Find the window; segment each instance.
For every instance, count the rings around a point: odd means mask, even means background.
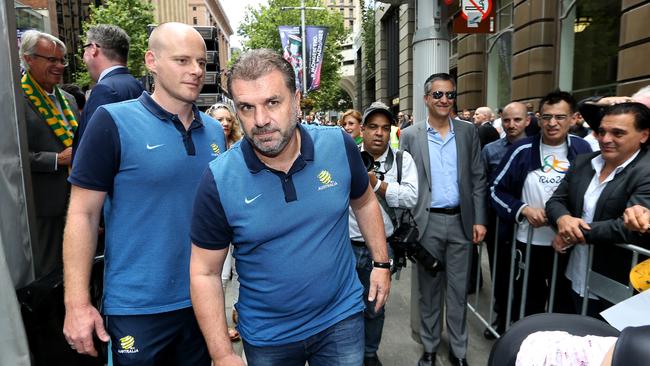
[[[511,84],[512,72],[511,68],[512,52],[512,31],[500,32],[500,36],[494,40],[488,54],[488,77],[487,98],[488,106],[499,108],[503,107],[511,101]]]
[[[603,0],[580,0],[573,2],[563,0],[562,5],[563,13],[567,15],[561,22],[560,64],[559,71],[559,87],[563,90],[571,91],[578,100],[593,95],[613,95],[616,91],[620,18],[621,1]]]
[[[196,16],[194,17],[193,18],[193,25],[197,25],[198,24],[198,20]]]
[[[494,108],[500,108],[511,102],[512,56],[513,9],[513,0],[501,0],[497,2],[497,33],[488,37],[488,46],[487,50],[488,54],[487,77],[487,105]]]
[[[192,8],[193,11],[196,11],[197,9],[196,5],[195,7],[194,5]]]
[[[354,21],[353,20],[349,20],[349,28],[353,28],[354,24]]]

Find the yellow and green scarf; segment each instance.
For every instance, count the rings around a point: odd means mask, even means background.
[[[58,86],[54,86],[55,95],[59,102],[63,110],[63,115],[61,112],[38,83],[29,72],[25,72],[21,80],[21,85],[24,92],[37,109],[39,113],[47,123],[55,134],[62,142],[67,147],[72,146],[74,134],[78,125],[75,117],[66,98],[62,94]]]

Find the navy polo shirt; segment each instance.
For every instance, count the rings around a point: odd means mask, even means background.
[[[93,114],[79,147],[69,181],[74,185],[91,190],[104,191],[108,193],[104,208],[106,238],[103,312],[108,315],[132,315],[162,313],[191,306],[189,294],[189,261],[191,249],[189,233],[193,197],[203,172],[211,161],[225,149],[225,137],[220,124],[194,107],[195,118],[187,132],[178,117],[164,110],[146,92],[138,99],[102,106]]]

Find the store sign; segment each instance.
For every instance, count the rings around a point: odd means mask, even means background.
[[[454,19],[453,26],[453,31],[456,33],[494,33],[496,26],[495,10],[493,4],[493,0],[461,0],[461,13]]]

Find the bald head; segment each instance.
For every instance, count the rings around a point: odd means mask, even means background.
[[[198,97],[203,85],[207,61],[205,40],[193,27],[179,23],[163,23],[153,30],[149,38],[149,49],[145,54],[145,63],[147,68],[153,76],[156,86],[152,96],[158,103],[169,111],[179,108],[188,108]]]
[[[528,110],[528,107],[524,104],[520,102],[512,102],[505,106],[503,110],[503,114],[505,114],[507,109],[508,110],[510,114],[523,115],[527,114]]]
[[[528,114],[528,109],[525,104],[518,102],[512,102],[504,107],[502,115],[502,125],[507,137],[509,141],[513,142],[521,138],[525,137],[525,128],[530,124],[530,117]]]
[[[183,42],[200,40],[203,45],[204,50],[205,48],[205,44],[203,38],[199,32],[191,26],[181,23],[169,22],[158,25],[151,33],[148,42],[148,49],[156,53],[159,52],[164,52],[170,46],[181,44]]]
[[[475,110],[475,112],[473,117],[474,119],[474,123],[478,126],[482,125],[484,122],[489,121],[492,119],[493,112],[492,111],[489,107],[480,107]]]

